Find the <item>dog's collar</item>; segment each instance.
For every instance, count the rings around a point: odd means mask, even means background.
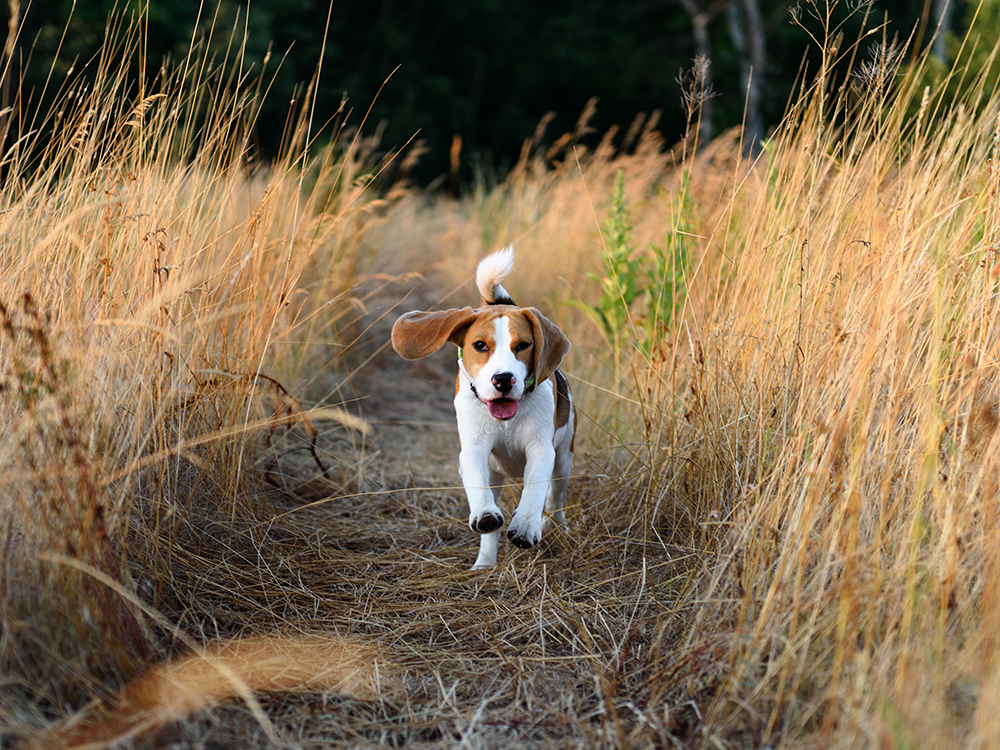
[[[481,401],[472,379],[464,365],[462,348],[458,346],[458,363],[459,369],[469,382],[472,393]]]

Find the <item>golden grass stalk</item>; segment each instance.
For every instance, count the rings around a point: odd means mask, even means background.
[[[151,734],[193,713],[240,697],[247,698],[254,692],[333,692],[359,699],[371,699],[376,696],[379,681],[374,649],[357,641],[323,636],[296,636],[267,635],[209,643],[196,654],[153,667],[127,685],[112,708],[102,707],[90,710],[87,716],[75,716],[68,726],[51,730],[30,740],[30,746],[37,748],[97,748]]]

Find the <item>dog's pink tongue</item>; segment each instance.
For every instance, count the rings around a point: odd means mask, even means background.
[[[488,406],[491,416],[497,419],[504,420],[512,418],[516,413],[518,402],[512,399],[500,398],[488,402]]]

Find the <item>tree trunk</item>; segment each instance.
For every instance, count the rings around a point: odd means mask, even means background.
[[[943,63],[948,63],[947,42],[947,37],[950,30],[954,4],[954,0],[934,0],[934,10],[933,17],[937,25],[936,32],[932,46],[932,55]]]
[[[0,74],[2,74],[2,84],[0,84],[0,155],[4,154],[11,125],[14,121],[13,114],[13,107],[19,92],[17,85],[19,73],[16,44],[21,22],[20,5],[19,0],[8,0],[9,10],[8,32],[2,55],[0,59]]]
[[[712,9],[701,9],[695,0],[680,0],[681,4],[689,15],[691,19],[693,36],[695,44],[696,58],[703,58],[706,62],[699,84],[704,92],[711,92],[712,86],[710,59],[710,44],[708,30],[708,25],[715,14]],[[700,122],[698,134],[698,142],[704,144],[711,140],[713,132],[711,96],[702,96],[697,99],[700,104]]]
[[[761,108],[766,60],[766,40],[758,0],[741,0],[740,4],[732,3],[728,6],[727,19],[732,42],[741,59],[741,83],[746,96],[746,111],[744,127],[744,151],[751,156],[759,154],[764,134],[764,129]]]

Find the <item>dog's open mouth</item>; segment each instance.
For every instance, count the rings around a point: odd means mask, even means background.
[[[518,401],[507,398],[498,398],[487,402],[488,409],[492,417],[501,420],[506,420],[512,418],[516,413],[518,405]]]

